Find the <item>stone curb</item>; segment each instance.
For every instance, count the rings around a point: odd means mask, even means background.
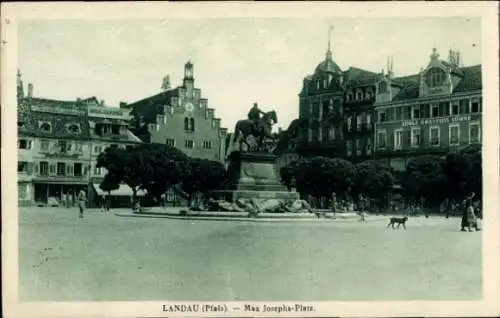
[[[195,214],[190,214],[181,216],[177,213],[125,213],[115,212],[114,215],[121,217],[155,218],[177,219],[194,220],[228,221],[237,221],[263,222],[267,221],[272,222],[289,221],[298,222],[302,221],[313,222],[333,222],[358,221],[359,217],[355,216],[336,217],[335,219],[328,217],[317,218],[314,214],[304,214],[300,215],[262,213],[257,217],[248,217],[246,213],[238,213],[236,216],[235,213],[228,213],[224,215],[211,213],[203,215],[199,213]],[[373,216],[366,219],[370,222],[375,221],[386,220],[387,216]]]

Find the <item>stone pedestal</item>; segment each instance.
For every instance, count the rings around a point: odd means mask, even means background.
[[[299,198],[299,194],[295,192],[290,192],[280,181],[280,177],[276,167],[276,156],[272,154],[262,153],[249,153],[236,151],[229,156],[230,162],[228,167],[229,181],[229,185],[226,190],[216,191],[218,198],[233,202],[238,199],[279,199],[294,200]]]

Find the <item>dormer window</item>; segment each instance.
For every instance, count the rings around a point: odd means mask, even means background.
[[[378,86],[378,90],[380,94],[385,93],[389,92],[388,91],[387,83],[385,82],[380,82]]]
[[[46,122],[42,123],[41,123],[39,127],[42,132],[45,132],[50,133],[52,130],[51,124]]]
[[[66,126],[66,129],[68,133],[76,134],[80,132],[80,126],[77,124],[70,124]]]
[[[357,94],[356,98],[357,100],[361,100],[364,98],[362,97],[363,95],[361,91],[358,91]]]
[[[438,68],[434,68],[429,70],[425,76],[425,80],[428,87],[434,87],[442,85],[446,79],[446,75],[444,71]]]

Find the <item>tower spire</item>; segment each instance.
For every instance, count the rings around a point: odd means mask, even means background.
[[[333,26],[330,26],[328,30],[328,45],[326,55],[327,60],[332,58],[331,43],[331,34],[334,28]]]
[[[24,97],[24,89],[23,85],[22,76],[20,71],[18,68],[17,73],[17,96],[18,100]]]

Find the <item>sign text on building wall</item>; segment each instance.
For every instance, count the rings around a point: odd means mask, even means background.
[[[129,115],[129,110],[125,110],[120,108],[116,108],[106,107],[97,106],[95,107],[89,107],[88,110],[88,115],[91,117],[100,117],[111,118],[109,117],[126,119]]]
[[[428,119],[419,119],[409,120],[403,121],[402,125],[403,127],[412,126],[427,125],[446,124],[454,122],[469,121],[471,120],[470,116],[455,116],[453,117],[440,118]]]

